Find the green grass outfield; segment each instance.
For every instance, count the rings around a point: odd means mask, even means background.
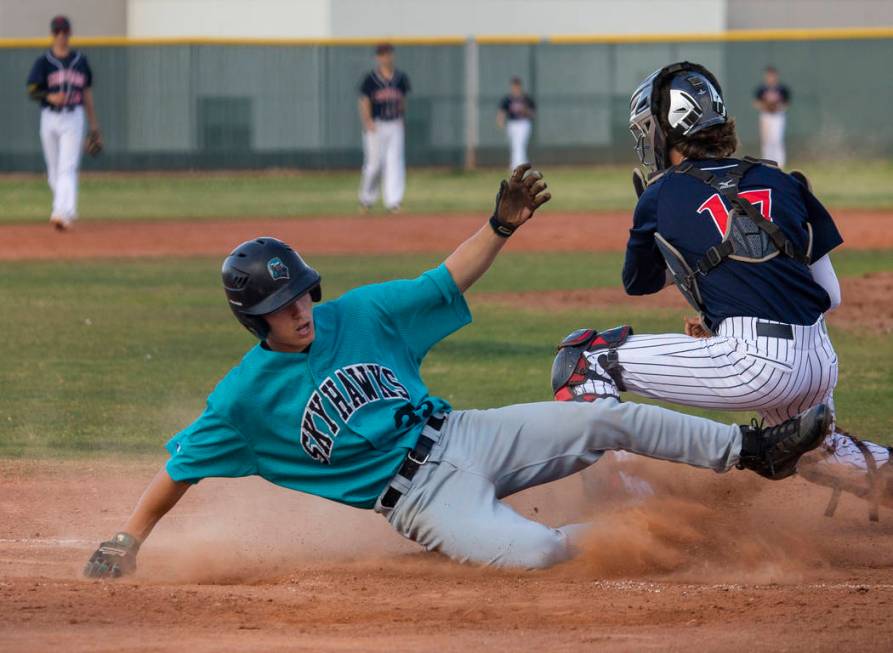
[[[273,171],[237,173],[92,174],[83,176],[80,188],[80,214],[83,219],[187,219],[342,215],[357,212],[356,192],[359,181],[358,171],[304,172]],[[599,167],[544,167],[554,198],[547,210],[566,211],[629,210],[635,205],[630,175],[633,164],[623,166]],[[482,198],[494,196],[499,181],[506,171],[487,169],[468,173],[460,171],[423,169],[409,171],[407,192],[403,208],[407,213],[480,212]],[[893,161],[803,164],[820,198],[832,208],[893,209]],[[0,176],[0,223],[47,221],[51,200],[49,190],[42,176]]]
[[[0,263],[0,296],[3,300],[0,352],[0,456],[29,457],[156,453],[169,436],[190,422],[202,409],[206,394],[254,341],[230,316],[219,287],[219,260],[209,258]],[[679,331],[681,314],[672,310],[631,311],[622,309],[559,312],[539,310],[534,302],[520,310],[484,303],[474,292],[559,289],[616,285],[621,254],[505,254],[470,296],[475,322],[438,346],[426,360],[424,374],[432,391],[448,398],[457,408],[482,407],[549,399],[549,371],[555,342],[578,326],[608,327],[629,321],[640,332]],[[832,329],[841,364],[841,380],[836,400],[843,424],[857,434],[891,442],[890,398],[893,393],[893,338]],[[321,269],[329,298],[364,282],[415,275],[438,261],[436,256],[314,257],[313,263]],[[893,252],[843,252],[835,258],[840,275],[855,275],[877,270],[893,270]],[[726,414],[720,416],[731,421],[745,417]]]

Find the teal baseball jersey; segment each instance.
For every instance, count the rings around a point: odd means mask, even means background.
[[[430,396],[419,372],[423,358],[437,342],[472,321],[467,304],[444,264],[412,280],[400,280],[361,287],[314,308],[315,340],[307,353],[276,353],[258,343],[210,394],[204,414],[166,444],[171,456],[166,469],[173,480],[194,482],[207,477],[235,477],[258,475],[276,484],[361,508],[371,508],[417,440],[428,417],[434,412],[448,412],[451,408],[445,400]]]

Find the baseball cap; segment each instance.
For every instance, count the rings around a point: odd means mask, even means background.
[[[375,48],[375,54],[378,55],[389,53],[394,51],[394,46],[390,43],[384,42],[378,44]]]
[[[71,33],[71,25],[69,19],[63,15],[57,15],[51,20],[50,27],[51,32],[55,34],[60,32]]]

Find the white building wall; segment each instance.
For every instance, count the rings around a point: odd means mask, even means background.
[[[330,0],[332,33],[334,37],[389,36],[502,35],[552,35],[720,32],[726,27],[726,0],[448,0]]]
[[[322,38],[331,36],[330,23],[330,0],[127,0],[127,36],[132,37],[219,37],[286,38]]]

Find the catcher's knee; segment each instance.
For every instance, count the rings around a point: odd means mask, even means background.
[[[553,362],[551,376],[552,389],[555,399],[561,401],[594,401],[599,398],[610,397],[619,398],[619,392],[626,390],[622,375],[623,369],[619,362],[617,350],[633,333],[632,326],[624,325],[602,332],[591,329],[579,329],[566,336],[559,345],[557,354]]]

